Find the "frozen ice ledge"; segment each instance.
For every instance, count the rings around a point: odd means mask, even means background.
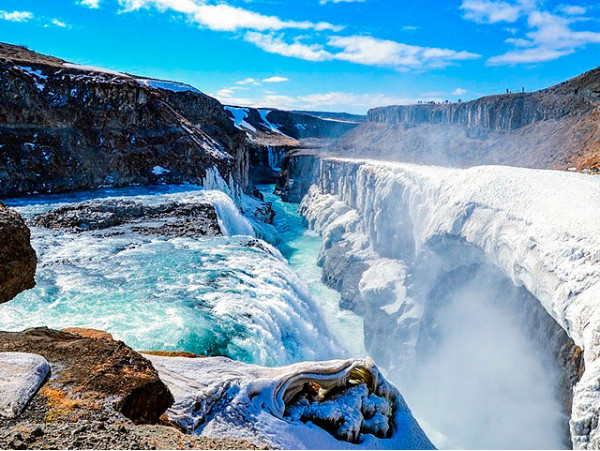
[[[458,281],[461,273],[472,279],[474,267],[486,269],[495,288],[504,287],[494,302],[515,312],[521,327],[540,351],[552,357],[562,373],[557,385],[569,422],[571,444],[576,448],[597,449],[600,445],[598,422],[600,408],[600,322],[598,298],[600,294],[600,178],[567,172],[488,166],[459,169],[354,159],[310,156],[313,184],[300,207],[311,228],[322,234],[324,239],[320,258],[326,280],[342,292],[342,302],[365,317],[366,347],[381,366],[408,380],[423,347],[424,336],[434,337],[439,331],[428,330],[434,322],[432,318],[450,285],[440,285],[439,280],[450,273]],[[502,285],[502,277],[511,282],[510,287]]]
[[[185,430],[201,435],[246,439],[261,447],[265,445],[277,449],[433,449],[433,446],[413,417],[398,390],[385,379],[370,359],[337,360],[321,362],[304,362],[284,367],[270,368],[238,362],[224,357],[198,358],[147,355],[176,400],[167,413],[169,418]]]

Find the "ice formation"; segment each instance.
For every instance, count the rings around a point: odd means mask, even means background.
[[[494,268],[523,290],[518,296],[530,294],[584,351],[585,373],[574,389],[573,409],[570,424],[572,444],[580,448],[597,448],[600,444],[598,417],[600,409],[599,312],[596,300],[600,292],[600,240],[596,229],[600,219],[600,180],[596,177],[565,172],[533,170],[495,166],[470,168],[465,170],[363,160],[327,158],[321,160],[315,185],[304,200],[301,208],[311,227],[323,234],[324,241],[321,261],[335,277],[335,265],[343,265],[346,271],[360,264],[358,287],[362,304],[354,307],[367,310],[378,320],[385,316],[388,331],[399,346],[395,352],[401,358],[392,358],[391,369],[402,374],[415,360],[417,340],[431,319],[432,306],[424,301],[432,293],[420,293],[418,286],[435,288],[423,278],[444,274],[459,274],[473,268],[488,268],[497,277]],[[526,323],[522,326],[533,336],[539,334],[535,325]],[[519,304],[519,297],[506,298],[505,303],[515,303],[516,308],[530,308]],[[463,280],[473,280],[480,275],[466,273]],[[540,342],[539,354],[552,344]],[[369,341],[369,321],[365,330]],[[431,271],[436,267],[440,268],[439,274]]]
[[[387,382],[370,359],[359,359],[317,362],[304,362],[285,367],[269,368],[245,364],[220,357],[206,358],[164,357],[148,355],[163,381],[168,385],[175,398],[175,403],[168,412],[169,418],[185,429],[201,435],[245,439],[259,445],[285,449],[433,449],[431,444],[410,412],[404,400],[395,387]]]

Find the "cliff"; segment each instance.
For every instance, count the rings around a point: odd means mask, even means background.
[[[330,146],[334,141],[356,127],[360,123],[361,116],[347,115],[343,113],[292,112],[273,109],[262,109],[231,106],[226,106],[229,115],[235,126],[246,134],[248,142],[247,146],[251,178],[256,183],[275,183],[278,174],[283,167],[284,158],[289,151],[308,147],[322,148]]]
[[[463,103],[429,105],[425,104],[376,108],[368,112],[368,121],[342,137],[337,147],[342,151],[401,161],[459,166],[470,166],[482,164],[501,164],[537,168],[597,168],[600,164],[600,67],[560,84],[537,92],[490,96]]]
[[[244,135],[234,127],[220,103],[189,85],[142,78],[122,73],[71,64],[57,58],[41,55],[22,47],[0,43],[0,196],[14,196],[37,192],[62,192],[106,186],[121,186],[133,184],[200,182],[208,169],[216,166],[226,179],[231,177],[244,187],[248,182],[248,171]]]

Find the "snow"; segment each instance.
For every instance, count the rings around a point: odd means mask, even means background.
[[[70,63],[63,63],[62,66],[66,68],[89,72],[94,72],[113,75],[130,78],[130,76],[124,73],[119,72],[107,69],[100,68],[92,66],[72,64]]]
[[[167,174],[171,171],[160,166],[154,166],[152,170],[152,172],[153,174],[158,176],[162,175]]]
[[[11,418],[17,417],[23,410],[33,396],[46,379],[50,371],[50,366],[46,359],[41,356],[34,354],[15,352],[0,352],[0,417]]]
[[[260,109],[258,111],[262,121],[266,126],[267,128],[276,133],[286,137],[291,138],[290,137],[279,130],[278,126],[270,122],[267,118],[268,115],[271,111],[272,110]]]
[[[178,82],[160,80],[152,79],[138,79],[138,82],[142,85],[158,89],[166,90],[174,92],[191,92],[200,93],[202,92],[190,85],[184,83]]]
[[[352,245],[347,258],[368,262],[371,268],[362,277],[360,287],[363,298],[391,315],[398,323],[407,322],[403,340],[414,342],[424,307],[413,299],[403,297],[403,266],[420,260],[443,244],[462,243],[479,252],[517,286],[524,287],[532,294],[584,352],[586,373],[575,389],[571,428],[574,445],[581,448],[597,448],[600,444],[600,431],[597,426],[600,407],[600,306],[600,237],[597,226],[600,222],[600,178],[571,172],[538,170],[493,166],[456,169],[398,163],[339,158],[325,158],[321,162],[319,179],[301,206],[311,227],[324,236],[324,249],[342,240]],[[458,266],[461,261],[443,263]]]
[[[386,380],[370,359],[358,359],[300,363],[285,367],[269,368],[246,364],[221,357],[205,358],[166,357],[146,355],[174,395],[175,403],[167,412],[169,419],[189,431],[205,436],[245,439],[258,445],[284,449],[432,449],[431,444],[411,414],[398,390]],[[321,391],[344,387],[350,380],[362,377],[373,384],[370,397],[365,384],[359,384],[344,394],[311,406],[313,416],[332,423],[343,422],[340,436],[348,432],[348,438],[357,437],[357,444],[337,439],[329,432],[313,423],[299,420],[302,415],[297,405],[287,409],[308,384],[317,383]],[[365,431],[370,430],[380,435],[385,433],[388,420],[393,426],[389,438],[379,438]],[[386,403],[392,406],[391,417],[387,417]],[[363,433],[358,437],[361,423]]]
[[[253,132],[257,132],[256,128],[251,125],[250,123],[246,122],[246,118],[248,118],[248,108],[244,108],[225,106],[224,108],[228,111],[233,115],[233,120],[235,127],[241,130],[245,131],[249,130]]]
[[[34,80],[36,87],[39,91],[43,91],[45,87],[45,83],[48,77],[40,70],[35,70],[30,67],[26,66],[16,66],[21,70],[31,75]]]
[[[334,122],[352,124],[360,124],[360,122],[347,120],[344,120],[332,118],[323,117],[319,116],[315,116],[322,120],[324,120]]]

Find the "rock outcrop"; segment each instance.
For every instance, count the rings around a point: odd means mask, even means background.
[[[19,214],[9,209],[0,202],[0,303],[7,302],[22,291],[35,287],[35,271],[37,263],[36,255],[30,243],[30,232]]]
[[[208,169],[216,167],[226,180],[233,179],[243,188],[248,182],[248,170],[244,134],[234,127],[220,103],[189,85],[142,78],[122,73],[75,65],[16,46],[0,43],[0,196],[14,196],[37,192],[62,192],[106,186],[122,186],[136,183],[140,184],[193,182],[201,183]]]
[[[207,202],[196,202],[180,203],[173,201],[167,201],[158,205],[149,205],[139,202],[120,199],[106,199],[102,200],[93,200],[57,208],[36,216],[31,220],[34,225],[40,227],[73,230],[79,232],[89,230],[100,230],[127,225],[132,231],[150,235],[177,236],[188,236],[195,237],[209,235],[213,236],[222,234],[219,224],[219,219],[214,206]],[[122,233],[121,228],[113,229],[113,233]]]
[[[17,333],[0,333],[0,449],[255,449],[254,445],[247,441],[200,437],[185,434],[163,417],[158,417],[174,402],[171,393],[161,381],[149,361],[120,342],[114,340],[109,333],[91,329],[73,328],[66,330],[32,329]],[[2,403],[4,399],[15,399],[14,389],[27,388],[27,395],[34,395],[30,402],[18,416],[11,418],[2,415]],[[37,393],[29,381],[43,382],[49,361],[53,375]],[[6,384],[10,385],[10,393],[6,393]]]
[[[500,164],[536,168],[563,168],[573,167],[595,170],[600,164],[600,67],[558,85],[536,92],[488,96],[470,102],[432,105],[428,104],[375,108],[368,113],[368,121],[346,134],[336,146],[339,150],[365,156],[409,162],[467,167],[484,164]]]
[[[85,419],[91,420],[118,414],[136,423],[155,423],[173,401],[173,397],[149,361],[121,342],[108,339],[85,338],[78,334],[42,328],[37,328],[15,333],[11,332],[0,332],[0,352],[19,352],[38,354],[50,362],[52,374],[51,378],[42,388],[37,396],[38,406],[43,412],[46,421],[71,421]]]

